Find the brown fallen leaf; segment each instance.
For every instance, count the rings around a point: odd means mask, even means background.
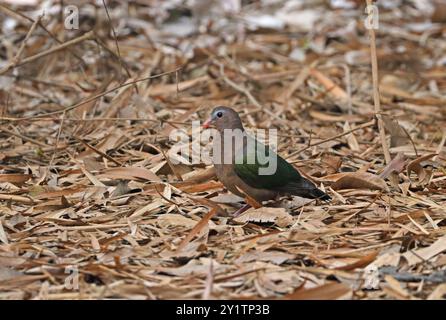
[[[327,174],[332,174],[337,173],[342,164],[342,158],[338,156],[331,154],[324,153],[322,156],[321,160],[321,164],[323,164],[325,168],[326,171],[327,169]]]
[[[0,266],[0,281],[3,281],[15,278],[16,277],[21,276],[24,274],[11,268]]]
[[[313,118],[321,121],[328,122],[341,122],[347,121],[351,123],[354,123],[364,121],[364,117],[362,116],[346,114],[339,115],[331,114],[324,112],[317,111],[313,110],[310,110],[309,115]]]
[[[408,291],[402,287],[400,283],[393,277],[389,275],[384,275],[384,279],[388,287],[384,287],[385,291],[393,296],[398,299],[406,299],[410,298],[410,295]]]
[[[280,265],[286,261],[295,258],[295,255],[279,251],[255,251],[250,251],[241,256],[234,261],[237,263],[244,263],[254,261],[259,261],[272,262],[273,264]]]
[[[387,115],[382,114],[382,118],[386,129],[390,134],[391,138],[390,147],[395,147],[405,145],[410,142],[408,135],[400,125],[397,120]]]
[[[219,194],[216,196],[210,199],[211,200],[215,202],[224,204],[235,203],[243,202],[244,200],[243,198],[238,196],[231,193],[227,193],[225,194]]]
[[[9,194],[0,194],[0,200],[4,200],[14,202],[19,202],[23,203],[32,204],[41,201],[35,200],[33,198],[15,195]]]
[[[215,169],[212,165],[212,167],[202,170],[196,170],[186,174],[182,174],[184,175],[182,177],[185,182],[194,182],[196,183],[205,182],[215,178],[216,176]]]
[[[284,298],[290,300],[328,300],[343,299],[347,299],[351,297],[352,292],[351,288],[342,283],[330,282],[329,283],[313,288],[307,289],[303,288],[299,288],[292,293],[285,296]]]
[[[310,68],[310,75],[312,76],[320,82],[325,88],[329,93],[332,96],[337,99],[345,100],[348,99],[348,94],[341,88],[336,84],[329,78],[317,70],[312,68],[311,70]]]
[[[201,83],[205,82],[209,80],[209,76],[205,75],[197,78],[184,81],[172,84],[161,84],[152,86],[148,91],[151,96],[162,95],[166,95],[177,92],[177,90],[180,91],[186,90],[200,83]]]
[[[0,221],[0,241],[7,245],[9,244],[8,237],[3,227],[1,220]]]
[[[408,251],[402,255],[407,261],[409,265],[413,265],[419,263],[430,260],[430,259],[443,252],[446,251],[446,236],[443,236],[434,242],[431,246],[423,248],[413,251]]]
[[[31,190],[31,195],[36,199],[43,199],[58,198],[58,197],[71,195],[82,191],[83,190],[87,188],[86,186],[78,186],[76,187],[68,188],[60,190],[48,191],[44,189],[33,188],[29,189]]]
[[[196,113],[199,109],[201,107],[197,106],[199,107],[194,107],[183,113],[173,119],[173,122],[186,122],[189,118],[191,116]],[[161,136],[169,136],[172,130],[176,129],[177,125],[174,126],[174,125],[170,123],[166,123],[165,126],[159,134]]]
[[[354,134],[355,133],[351,133],[347,135],[346,136],[347,142],[349,146],[352,151],[356,152],[360,150],[358,142]],[[343,128],[344,132],[346,132],[351,131],[351,127],[348,121],[346,121]]]
[[[283,208],[260,207],[262,208],[255,209],[251,208],[239,216],[232,220],[242,223],[251,222],[260,222],[264,223],[267,222],[271,222],[275,223],[278,227],[285,227],[291,225],[293,222],[293,217]]]
[[[354,263],[339,267],[335,268],[338,270],[342,270],[346,271],[353,270],[357,268],[361,268],[365,267],[371,263],[373,261],[374,261],[378,254],[378,251],[375,251],[371,253],[367,255],[366,255],[355,262]]]
[[[216,214],[218,210],[215,208],[213,208],[200,220],[190,232],[183,240],[180,244],[177,249],[177,252],[179,252],[193,239],[195,235],[199,233],[200,230],[206,226],[211,218]]]
[[[389,191],[388,187],[384,180],[378,176],[370,173],[356,171],[358,172],[353,172],[343,173],[338,180],[336,180],[334,184],[330,185],[334,190],[347,189],[363,189],[380,190]]]
[[[16,185],[20,186],[33,177],[32,176],[31,174],[0,174],[0,182],[7,182],[12,183]]]
[[[196,193],[210,190],[215,189],[219,189],[223,188],[223,186],[221,182],[214,181],[210,181],[208,182],[195,184],[197,183],[190,184],[189,182],[187,183],[181,184],[183,183],[177,183],[179,184],[173,183],[172,185],[185,192],[192,193]]]
[[[157,216],[156,222],[160,227],[165,228],[171,226],[179,226],[183,227],[192,228],[197,224],[197,221],[191,219],[179,214],[171,214],[168,213],[160,215],[158,218]]]
[[[117,168],[112,168],[108,169],[99,176],[102,177],[108,177],[122,179],[127,179],[131,180],[140,179],[150,181],[161,182],[161,179],[154,173],[150,170],[142,167],[121,167]]]
[[[190,275],[199,276],[206,276],[209,271],[211,259],[207,258],[202,258],[198,259],[192,259],[186,264],[176,268],[172,267],[162,267],[156,269],[161,272],[176,276],[192,276]],[[229,269],[229,266],[222,264],[218,263],[213,259],[213,264],[214,274],[221,274],[225,272]]]
[[[432,293],[428,296],[427,300],[439,300],[444,299],[444,297],[446,294],[446,283],[445,283],[438,285]]]
[[[379,175],[380,178],[385,179],[392,173],[400,173],[404,168],[406,158],[405,157],[403,152],[399,152],[391,161],[391,162],[386,165],[383,170]]]
[[[426,179],[428,175],[427,171],[421,166],[421,162],[428,160],[432,158],[438,154],[435,153],[432,153],[425,155],[411,161],[407,166],[407,175],[410,179],[410,176],[411,172],[415,172],[417,175],[420,183],[421,183],[426,180]]]

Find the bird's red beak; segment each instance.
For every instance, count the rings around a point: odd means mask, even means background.
[[[212,122],[212,119],[210,118],[208,119],[202,124],[202,128],[207,129],[211,126]]]

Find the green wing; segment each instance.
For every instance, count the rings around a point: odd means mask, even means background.
[[[271,150],[268,146],[265,146],[257,142],[256,147],[251,149],[245,147],[243,154],[239,156],[243,158],[243,162],[241,159],[234,164],[234,169],[237,175],[250,186],[258,188],[279,189],[285,186],[292,181],[299,181],[301,178],[300,174],[295,170],[293,166]],[[270,165],[266,161],[265,156],[271,159],[275,157],[277,163],[276,170],[270,174],[267,175],[259,173],[261,168],[266,168]],[[258,148],[259,144],[263,147]]]

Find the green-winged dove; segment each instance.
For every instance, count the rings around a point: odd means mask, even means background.
[[[217,177],[229,191],[246,199],[252,198],[259,203],[263,201],[275,199],[280,196],[286,196],[293,195],[313,199],[319,199],[327,201],[331,199],[328,195],[319,189],[311,182],[303,177],[294,167],[281,157],[246,133],[238,113],[229,107],[220,106],[214,108],[209,119],[203,124],[203,128],[215,127],[219,134],[219,138],[213,137],[214,149],[213,161]],[[233,214],[238,215],[249,208],[251,204],[247,204]],[[243,138],[237,144],[237,134]],[[275,166],[266,160],[275,161]]]

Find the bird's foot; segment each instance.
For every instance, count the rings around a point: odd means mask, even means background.
[[[233,216],[234,218],[237,217],[244,212],[250,208],[251,208],[251,205],[249,204],[245,204],[245,205],[233,213]]]

